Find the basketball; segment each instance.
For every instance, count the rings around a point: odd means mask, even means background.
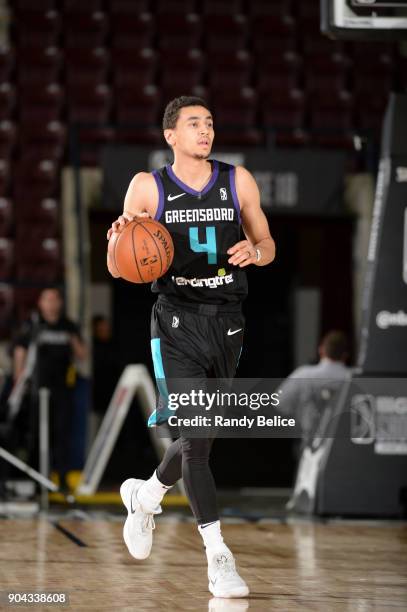
[[[113,233],[109,241],[108,249],[112,264],[123,279],[135,283],[149,283],[157,279],[166,273],[171,265],[174,254],[174,248],[172,239],[166,228],[156,220],[143,218],[128,223],[121,232]]]

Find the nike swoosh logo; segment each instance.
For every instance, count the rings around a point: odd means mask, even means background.
[[[173,196],[172,197],[170,193],[167,197],[167,200],[170,202],[178,198],[184,196],[182,195],[186,195],[185,192],[184,193]]]
[[[132,514],[136,512],[135,511],[133,508],[132,503],[133,492],[131,495],[131,512]]]
[[[217,578],[214,580],[213,581],[210,577],[210,581],[214,587],[215,583],[216,585],[217,579]]]
[[[240,331],[242,331],[242,328],[240,328],[238,329],[233,331],[230,329],[228,330],[227,335],[230,336],[235,334],[239,332]]]

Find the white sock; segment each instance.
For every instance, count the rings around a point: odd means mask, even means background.
[[[165,494],[171,487],[162,484],[158,479],[155,470],[152,476],[142,484],[137,493],[137,498],[143,509],[147,512],[153,512],[161,502]]]
[[[198,526],[198,530],[202,537],[205,546],[208,562],[212,555],[218,552],[225,552],[229,550],[224,541],[221,532],[220,522],[219,520],[212,523],[203,524]]]

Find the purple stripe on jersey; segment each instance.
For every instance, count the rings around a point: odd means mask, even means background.
[[[152,173],[155,179],[157,186],[159,194],[159,199],[157,211],[155,216],[154,219],[158,221],[160,218],[163,212],[164,206],[164,190],[161,178],[157,170],[154,170]]]
[[[190,194],[198,196],[206,194],[212,187],[216,181],[218,177],[219,171],[219,166],[217,161],[213,159],[213,169],[210,181],[209,181],[203,191],[197,191],[184,183],[176,176],[170,164],[166,165],[167,172],[169,176],[181,189]]]
[[[240,206],[237,194],[235,180],[235,176],[236,168],[233,166],[229,171],[230,187],[233,201],[237,214],[239,222],[240,224],[241,222]]]

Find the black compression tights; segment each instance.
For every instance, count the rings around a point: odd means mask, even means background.
[[[182,477],[192,511],[198,524],[218,521],[218,514],[215,483],[209,465],[209,457],[212,445],[214,439],[198,438],[188,439],[180,437],[170,445],[156,471],[157,477],[161,483],[167,486],[173,485]]]

